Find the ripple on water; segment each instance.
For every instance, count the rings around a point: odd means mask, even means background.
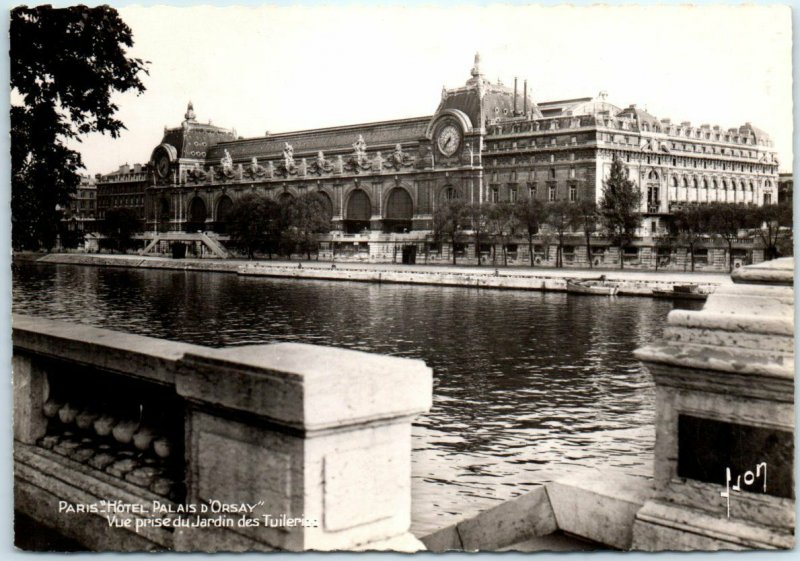
[[[79,322],[123,331],[211,346],[300,341],[423,359],[435,370],[433,409],[413,425],[412,483],[413,531],[421,535],[527,491],[531,485],[580,466],[613,467],[645,472],[652,463],[654,393],[651,380],[632,355],[634,348],[658,338],[671,305],[668,301],[633,298],[573,298],[563,294],[481,290],[459,288],[282,280],[196,272],[116,269],[23,263],[13,264],[13,311]]]

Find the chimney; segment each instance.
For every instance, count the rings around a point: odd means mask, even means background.
[[[526,116],[527,114],[527,79],[525,79],[524,82],[523,104],[523,112]]]
[[[514,80],[514,86],[513,111],[513,115],[516,116],[517,114],[517,77],[515,77]]]

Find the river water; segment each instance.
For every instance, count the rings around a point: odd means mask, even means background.
[[[433,409],[413,426],[412,532],[421,536],[525,492],[536,483],[548,481],[578,467],[616,467],[635,473],[649,473],[652,465],[654,392],[650,377],[631,354],[634,349],[659,338],[672,303],[665,300],[463,288],[270,279],[213,273],[49,265],[21,262],[13,265],[13,312],[85,323],[110,329],[211,346],[290,341],[323,344],[425,360],[434,370]]]

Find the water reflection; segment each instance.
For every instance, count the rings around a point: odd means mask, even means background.
[[[423,359],[435,369],[434,406],[413,428],[413,532],[421,535],[523,492],[532,484],[555,477],[578,465],[613,466],[641,472],[650,471],[654,392],[649,378],[632,355],[633,349],[659,337],[672,302],[663,300],[569,296],[561,294],[438,287],[276,280],[210,273],[102,268],[23,263],[14,265],[14,308],[16,312],[76,321],[123,331],[212,346],[285,341],[301,341]]]

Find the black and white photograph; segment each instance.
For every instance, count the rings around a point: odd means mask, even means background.
[[[415,3],[339,4],[312,2],[227,6],[187,2],[180,5],[8,5],[10,272],[7,384],[12,392],[13,516],[6,525],[18,552],[48,552],[602,552],[790,550],[795,548],[795,474],[792,9],[789,5],[575,5]]]

